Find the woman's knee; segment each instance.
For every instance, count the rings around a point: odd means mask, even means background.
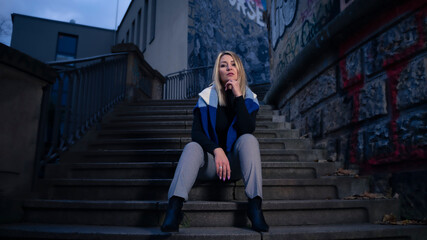
[[[242,134],[237,140],[237,143],[238,141],[239,145],[242,145],[246,147],[255,147],[259,148],[259,143],[256,137],[252,134]]]
[[[180,162],[181,160],[188,161],[193,161],[198,160],[198,161],[202,162],[204,157],[204,153],[203,149],[200,144],[199,144],[196,142],[189,142],[184,148],[181,157]]]
[[[203,152],[203,150],[200,144],[196,142],[191,142],[185,145],[187,146],[184,147],[184,151],[188,151]]]

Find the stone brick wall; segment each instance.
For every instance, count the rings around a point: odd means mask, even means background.
[[[424,182],[414,181],[427,173],[427,55],[426,49],[427,17],[427,7],[425,2],[416,0],[400,1],[380,1],[366,8],[362,8],[364,0],[356,0],[344,5],[343,1],[323,0],[277,1],[281,3],[282,12],[293,12],[295,20],[286,24],[283,35],[273,35],[279,26],[274,26],[272,16],[279,13],[276,1],[269,0],[271,73],[273,86],[267,94],[266,101],[277,106],[290,122],[304,134],[311,136],[314,140],[316,147],[327,148],[329,160],[340,162],[344,167],[359,168],[362,174],[369,174],[373,175],[372,191],[399,193],[403,202],[402,217],[423,219],[427,214],[427,195]],[[314,21],[316,27],[307,35],[304,24],[307,20],[312,27]],[[289,46],[294,43],[299,43],[294,49]],[[295,66],[296,60],[305,66]],[[287,23],[285,17],[281,24]],[[289,49],[295,50],[291,55]]]

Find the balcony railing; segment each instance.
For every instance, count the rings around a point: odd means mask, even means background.
[[[39,170],[39,174],[43,172],[43,166],[48,163],[55,162],[58,158],[60,154],[66,150],[86,133],[90,127],[101,120],[102,116],[109,111],[111,107],[125,97],[126,87],[126,83],[127,61],[128,53],[118,53],[70,61],[53,62],[48,64],[52,67],[57,70],[59,76],[53,85],[48,85],[44,90],[43,97],[38,146]]]
[[[194,68],[170,74],[166,76],[166,82],[163,88],[163,99],[189,99],[195,97],[202,90],[209,85],[212,81],[212,72],[213,66],[202,67]]]

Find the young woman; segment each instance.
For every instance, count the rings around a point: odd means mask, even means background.
[[[213,84],[199,94],[199,99],[194,109],[194,116],[192,128],[192,142],[186,145],[180,158],[168,195],[169,201],[165,219],[160,229],[165,232],[179,232],[179,227],[183,202],[188,199],[188,194],[196,180],[213,180],[218,179],[222,181],[235,180],[243,178],[245,185],[245,192],[248,198],[248,207],[247,214],[252,223],[252,228],[257,231],[267,232],[269,227],[266,223],[261,209],[262,199],[262,185],[261,162],[258,140],[252,135],[256,125],[256,115],[259,109],[259,104],[255,94],[247,87],[246,75],[241,60],[234,52],[226,51],[219,53],[213,71]]]

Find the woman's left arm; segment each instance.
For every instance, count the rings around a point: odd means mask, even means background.
[[[258,111],[259,110],[256,110],[249,114],[245,104],[245,100],[244,100],[243,96],[240,96],[235,98],[235,106],[236,116],[237,118],[234,126],[239,136],[248,133],[252,133],[255,131],[256,123],[256,115]]]

